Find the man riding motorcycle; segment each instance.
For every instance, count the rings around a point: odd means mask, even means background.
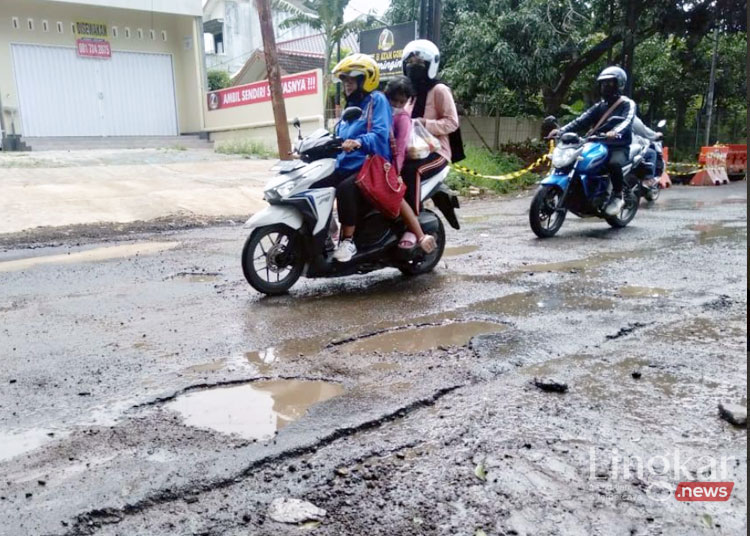
[[[612,194],[605,208],[605,213],[610,216],[615,216],[620,213],[624,205],[623,195],[624,179],[622,168],[627,164],[629,157],[629,149],[632,139],[632,131],[633,121],[636,116],[636,103],[622,94],[627,81],[627,76],[624,70],[618,67],[612,66],[604,69],[597,78],[598,89],[602,99],[576,119],[561,128],[551,131],[548,137],[554,137],[579,128],[597,125],[603,118],[618,116],[624,119],[608,131],[604,143],[608,146],[609,152],[607,167],[612,185]]]

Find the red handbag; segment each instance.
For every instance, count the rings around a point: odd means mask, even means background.
[[[397,218],[400,213],[400,206],[406,192],[406,186],[397,171],[396,166],[378,154],[367,157],[357,176],[356,183],[367,200],[385,216],[391,219]],[[371,129],[371,104],[368,114],[367,133]],[[392,154],[394,153],[394,138],[391,130],[390,139]]]

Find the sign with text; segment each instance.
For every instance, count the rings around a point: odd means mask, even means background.
[[[85,39],[78,39],[76,43],[77,56],[101,58],[111,58],[111,51],[110,44],[107,40]]]
[[[359,32],[360,51],[373,57],[380,67],[381,79],[387,79],[402,74],[402,58],[404,46],[417,37],[417,30],[416,21],[376,29]]]
[[[267,80],[214,91],[207,94],[207,103],[209,111],[270,101],[271,97],[270,86]],[[316,72],[306,72],[282,77],[281,81],[283,97],[286,99],[305,95],[318,93],[318,78]]]
[[[108,39],[108,29],[106,23],[87,21],[77,21],[74,23],[76,42],[76,49],[78,56],[84,57],[103,58],[111,58],[111,48]]]

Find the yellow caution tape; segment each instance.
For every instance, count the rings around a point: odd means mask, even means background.
[[[472,176],[495,180],[502,181],[512,180],[520,177],[530,172],[537,167],[550,158],[550,153],[542,156],[529,166],[523,169],[502,175],[491,176],[482,174],[475,170],[456,164],[451,164],[451,167],[460,173]]]
[[[673,163],[667,165],[667,172],[672,174],[679,175],[685,175],[697,173],[697,172],[706,168],[706,164],[701,164],[697,165],[690,163]],[[685,166],[689,166],[693,169],[684,169]],[[682,166],[682,168],[679,167]]]

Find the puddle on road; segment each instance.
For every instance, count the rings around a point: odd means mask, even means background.
[[[647,251],[639,251],[608,252],[585,258],[559,262],[527,265],[521,269],[525,272],[566,272],[564,271],[582,272],[597,268],[607,263],[623,259],[629,259],[639,257],[645,255]]]
[[[38,429],[34,429],[18,433],[0,431],[0,462],[8,460],[25,453],[32,451],[53,440],[68,434],[59,432],[53,432],[50,430]]]
[[[179,242],[144,242],[142,243],[128,244],[116,246],[103,247],[63,254],[45,255],[0,262],[0,272],[21,271],[41,265],[56,264],[70,264],[90,262],[95,262],[153,254],[178,247]]]
[[[221,274],[214,272],[181,272],[170,277],[170,279],[194,283],[201,283],[214,282],[218,280]]]
[[[474,322],[457,322],[440,325],[399,330],[380,334],[341,345],[342,351],[348,354],[388,353],[392,352],[413,353],[449,346],[462,346],[468,343],[474,336],[482,334],[496,333],[507,329],[504,325],[487,322],[472,321]]]
[[[168,409],[178,412],[186,425],[199,428],[210,429],[226,434],[236,434],[247,439],[264,440],[273,437],[276,432],[288,424],[303,417],[310,406],[342,394],[345,390],[340,384],[322,381],[272,380],[237,386],[221,387],[183,395],[165,405]]]
[[[634,286],[622,286],[618,291],[618,295],[622,297],[633,298],[655,298],[669,295],[669,291],[665,289],[648,287]]]
[[[715,222],[713,223],[696,224],[689,226],[690,230],[698,232],[697,239],[699,244],[704,245],[718,240],[739,238],[746,233],[746,224],[743,222]],[[736,224],[741,223],[741,225]]]
[[[446,247],[443,256],[446,257],[453,257],[467,254],[478,250],[480,246],[474,245],[468,245],[466,246]]]
[[[562,291],[558,288],[553,288],[546,292],[526,292],[510,294],[499,298],[480,302],[468,307],[471,311],[489,314],[501,314],[515,316],[523,316],[533,314],[537,312],[549,312],[562,309],[589,310],[601,311],[614,308],[614,303],[611,299],[587,296],[568,289]]]
[[[721,204],[747,204],[747,198],[737,197],[728,197],[726,198],[721,200]]]

